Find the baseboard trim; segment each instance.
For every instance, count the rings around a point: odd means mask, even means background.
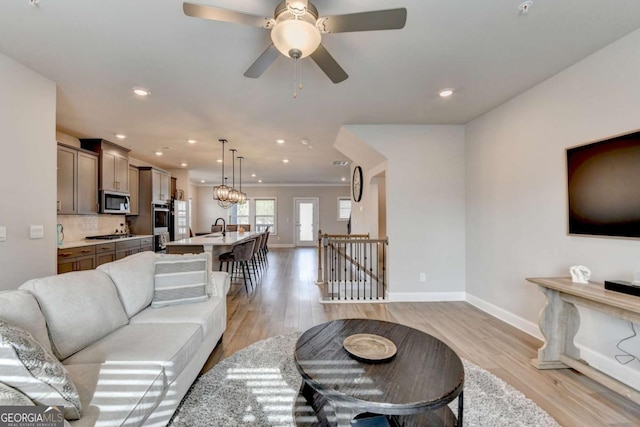
[[[269,248],[270,247],[277,248],[295,248],[295,245],[291,244],[281,243],[268,243]]]
[[[523,331],[532,336],[541,340],[545,340],[537,324],[523,318],[492,304],[466,292],[466,301],[477,308]]]
[[[458,301],[465,301],[465,292],[393,292],[389,292],[388,297],[389,301],[394,302],[435,302]]]

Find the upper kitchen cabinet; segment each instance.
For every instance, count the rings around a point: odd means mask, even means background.
[[[103,190],[120,192],[128,194],[130,192],[129,183],[129,164],[128,153],[130,150],[105,140],[99,139],[80,139],[82,147],[94,152],[99,153],[100,159],[100,171],[99,188]]]
[[[140,166],[139,170],[140,204],[141,208],[143,203],[147,204],[152,203],[166,203],[171,199],[170,188],[171,176],[169,172],[153,167],[144,167]]]
[[[130,211],[129,215],[139,215],[139,172],[138,167],[130,165],[129,168],[129,179],[130,201]]]
[[[59,144],[57,152],[57,214],[98,214],[98,156],[90,152],[72,147]]]
[[[170,181],[171,177],[169,173],[156,169],[152,169],[152,201],[161,201],[165,202],[171,198],[170,193]]]

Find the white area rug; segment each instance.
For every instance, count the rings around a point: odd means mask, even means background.
[[[196,381],[182,403],[170,425],[174,427],[237,426],[295,426],[293,408],[301,383],[301,378],[294,365],[293,352],[298,333],[270,338],[253,344],[222,361]],[[463,360],[465,372],[464,401],[464,426],[509,427],[554,427],[559,426],[547,413],[518,391],[489,372],[468,361]],[[457,402],[449,404],[453,412],[457,414]]]

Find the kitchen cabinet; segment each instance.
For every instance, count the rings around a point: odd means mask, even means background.
[[[139,215],[139,171],[137,167],[129,165],[129,182],[130,204],[130,215]]]
[[[99,167],[97,155],[87,153],[82,151],[78,151],[77,164],[77,214],[98,214],[98,173]]]
[[[99,154],[100,158],[100,168],[99,189],[104,190],[113,191],[125,193],[129,193],[129,161],[128,154],[129,150],[125,148],[108,141],[100,139],[80,139],[83,148]]]
[[[169,173],[155,169],[151,169],[152,177],[152,201],[157,202],[166,202],[171,199],[170,190],[170,183],[171,177]]]
[[[98,241],[94,244],[86,244],[77,247],[61,248],[58,249],[58,274],[74,271],[89,270],[94,269],[100,265],[117,260],[136,253],[153,250],[153,236],[147,236],[149,237],[131,238],[119,241]]]
[[[65,145],[59,144],[57,152],[57,214],[98,214],[98,156],[93,153]]]
[[[116,254],[115,249],[116,243],[101,243],[96,245],[95,249],[96,253],[96,267],[103,264],[110,262],[115,261]]]
[[[85,246],[73,248],[61,249],[58,250],[58,274],[74,271],[90,270],[96,268],[95,253],[95,246]]]
[[[153,237],[147,237],[145,238],[141,238],[140,241],[140,252],[151,251],[153,251]]]
[[[77,150],[66,146],[58,145],[57,154],[57,214],[72,214],[77,213],[76,187],[77,179],[76,171],[77,155]]]

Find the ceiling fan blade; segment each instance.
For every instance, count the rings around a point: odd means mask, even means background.
[[[329,78],[334,83],[339,83],[347,79],[348,75],[330,54],[321,43],[319,46],[310,56],[313,60]]]
[[[183,12],[188,16],[206,19],[255,26],[265,28],[270,28],[272,19],[270,18],[258,16],[212,6],[193,3],[183,2]]]
[[[340,15],[333,15],[320,18],[318,22],[322,32],[334,33],[396,29],[400,29],[404,27],[406,22],[407,12],[406,8],[393,9]]]
[[[261,76],[272,63],[280,56],[280,52],[279,52],[272,43],[257,59],[247,70],[244,74],[245,77],[253,78],[257,78]]]

